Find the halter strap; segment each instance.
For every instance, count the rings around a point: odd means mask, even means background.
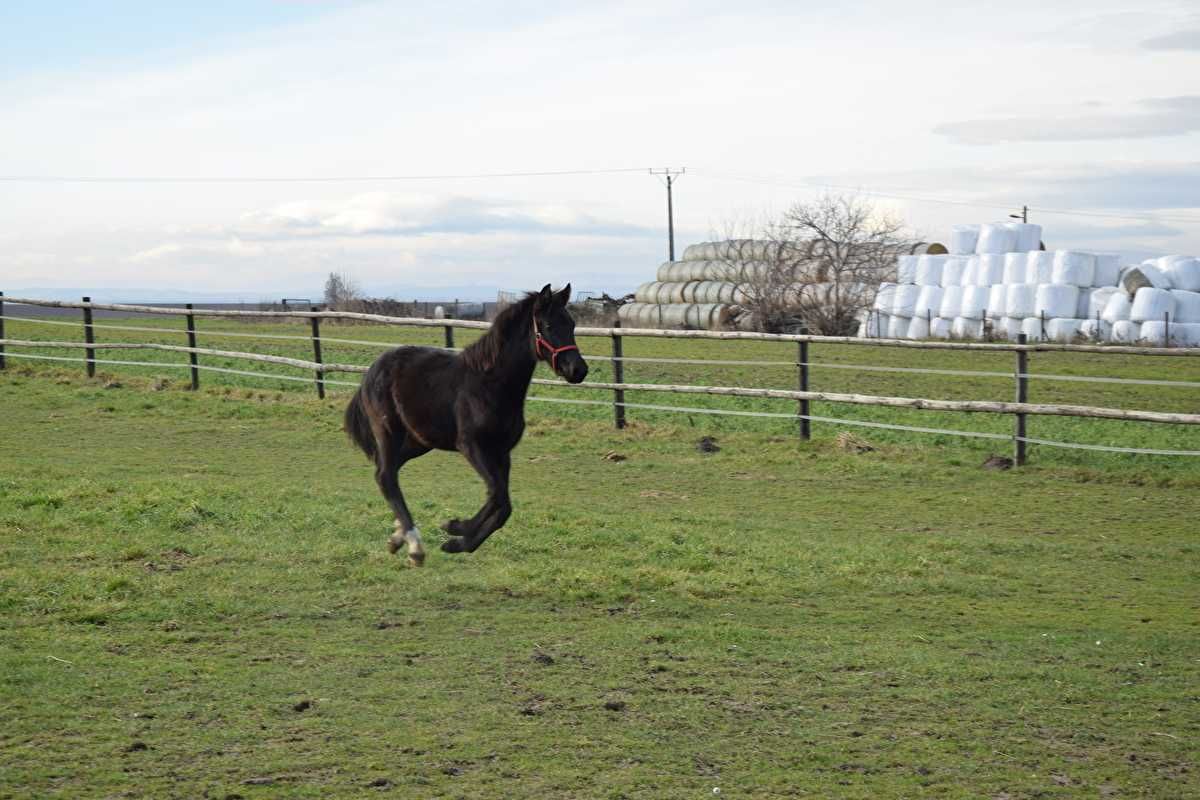
[[[535,353],[540,359],[543,347],[548,351],[550,358],[552,369],[556,370],[556,361],[558,354],[571,350],[580,351],[576,345],[572,344],[556,347],[542,336],[540,332],[535,325]]]

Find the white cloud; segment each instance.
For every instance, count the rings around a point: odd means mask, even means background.
[[[934,132],[966,144],[984,145],[1008,142],[1034,142],[1153,138],[1185,135],[1200,130],[1200,95],[1142,99],[1131,108],[1098,113],[1076,109],[1020,118],[987,119],[948,123],[937,126]]]

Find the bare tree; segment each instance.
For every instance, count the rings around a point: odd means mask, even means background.
[[[797,306],[804,324],[811,330],[828,335],[854,335],[861,312],[870,307],[881,281],[895,276],[897,256],[911,247],[911,239],[906,237],[903,223],[892,215],[881,211],[862,198],[854,195],[825,195],[812,202],[796,204],[785,214],[780,226],[786,239],[791,241],[806,240],[811,242],[809,281],[800,283]]]
[[[345,271],[336,271],[330,273],[326,281],[324,291],[324,302],[327,308],[335,310],[352,310],[355,303],[361,299],[361,294],[357,285]]]
[[[750,311],[753,328],[776,332],[800,328],[826,335],[853,335],[862,312],[870,307],[880,282],[894,276],[896,256],[911,247],[902,223],[856,195],[825,195],[813,201],[795,204],[777,220],[764,224],[756,240],[734,239],[721,243],[713,254],[724,267],[725,280],[739,284],[741,305]]]

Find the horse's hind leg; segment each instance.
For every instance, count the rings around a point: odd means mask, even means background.
[[[426,558],[419,530],[415,525],[398,483],[398,470],[409,460],[428,452],[429,448],[411,443],[411,438],[403,432],[391,437],[384,431],[377,432],[376,479],[380,489],[395,514],[395,532],[389,537],[388,546],[391,553],[396,553],[402,546],[407,545],[408,559],[413,566],[421,566]]]
[[[465,456],[487,484],[488,495],[484,505],[472,519],[465,521],[454,520],[442,527],[455,536],[443,543],[441,550],[448,552],[473,552],[494,532],[504,525],[511,514],[512,508],[509,493],[510,453],[495,454],[475,445],[463,449]]]

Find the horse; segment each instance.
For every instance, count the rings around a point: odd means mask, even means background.
[[[398,472],[405,463],[434,449],[461,452],[487,485],[487,501],[470,520],[451,519],[440,526],[452,536],[440,546],[445,553],[473,552],[511,517],[512,507],[509,492],[510,454],[523,435],[525,398],[537,363],[545,360],[556,374],[575,385],[584,380],[589,369],[574,339],[575,323],[567,309],[571,288],[569,284],[555,294],[549,284],[500,311],[487,333],[458,353],[434,347],[400,346],[381,355],[368,370],[345,411],[344,426],[349,437],[375,464],[375,480],[395,515],[394,531],[387,540],[392,555],[407,544],[408,563],[419,568],[426,560],[421,535],[406,504],[398,482]]]

